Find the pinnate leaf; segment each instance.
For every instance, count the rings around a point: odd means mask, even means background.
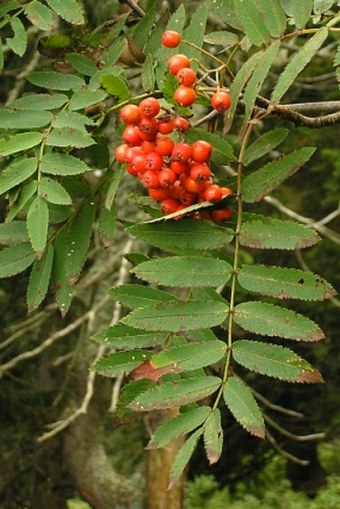
[[[44,177],[40,179],[39,190],[39,195],[47,201],[51,203],[62,205],[68,205],[72,204],[72,200],[69,194],[66,190],[60,183],[50,178]]]
[[[184,332],[187,330],[193,330],[203,328],[209,328],[221,324],[227,316],[228,310],[228,305],[221,302],[205,301],[188,301],[190,302],[172,303],[162,303],[133,310],[129,315],[123,318],[122,322],[135,327],[147,330],[162,330],[175,332],[179,331]]]
[[[97,372],[104,376],[111,377],[115,377],[122,374],[128,374],[135,368],[143,362],[147,357],[147,353],[141,350],[129,350],[131,351],[120,352],[116,352],[109,355],[97,361],[92,365],[92,369]]]
[[[30,266],[34,261],[36,257],[34,252],[30,243],[25,243],[7,247],[0,251],[0,277],[4,278],[12,276],[22,272]]]
[[[265,0],[257,0],[261,11],[261,15],[263,16],[265,24],[268,30],[273,37],[280,37],[283,33],[285,29],[286,25],[286,16],[281,4],[280,0],[271,0],[269,3]]]
[[[41,164],[41,171],[48,174],[64,176],[69,175],[75,175],[84,173],[90,169],[84,162],[71,155],[59,153],[52,153],[54,152],[44,154]]]
[[[77,53],[69,53],[66,57],[68,62],[80,73],[86,76],[93,76],[98,70],[96,65],[94,61],[90,58],[84,55]]]
[[[76,111],[99,103],[105,99],[108,95],[102,90],[91,90],[82,88],[83,89],[76,91],[71,98],[69,105],[69,109],[72,111]]]
[[[248,432],[260,438],[265,438],[265,429],[263,417],[255,399],[247,385],[239,378],[234,376],[230,376],[227,381],[223,389],[224,401],[235,418]]]
[[[302,2],[299,0],[291,0],[291,5],[294,22],[296,27],[300,29],[304,28],[308,21],[310,17],[312,12],[313,4],[314,0],[305,0]]]
[[[270,267],[255,264],[253,265],[244,265],[238,275],[238,281],[241,286],[249,291],[282,299],[321,300],[329,298],[335,295],[335,291],[329,283],[320,277],[309,272],[297,269],[276,267]]]
[[[152,437],[147,447],[149,449],[161,447],[165,446],[173,440],[192,431],[200,426],[208,417],[211,410],[209,406],[199,406],[201,407],[192,408],[168,420],[157,428]]]
[[[33,248],[36,252],[39,258],[41,257],[46,245],[48,228],[49,218],[49,212],[47,203],[44,199],[39,196],[37,196],[32,202],[28,211],[27,218],[27,228],[30,240]]]
[[[119,98],[120,101],[124,101],[129,99],[130,95],[129,87],[125,78],[121,75],[106,74],[101,76],[100,80],[101,84],[108,94]]]
[[[83,80],[78,76],[69,74],[61,73],[54,71],[34,71],[27,77],[28,81],[34,85],[44,88],[54,90],[60,90],[64,91],[71,90],[76,90],[80,88],[85,84]]]
[[[137,224],[128,228],[128,232],[133,236],[145,242],[170,252],[179,253],[184,249],[207,250],[212,250],[221,247],[226,244],[228,238],[226,233],[223,229],[212,223],[207,221],[193,221],[190,219],[183,219],[180,221],[171,221],[148,224]]]
[[[29,3],[25,9],[25,13],[30,22],[34,25],[40,30],[45,31],[49,31],[55,28],[55,20],[52,12],[50,8],[43,4],[39,1],[34,0],[34,1]]]
[[[37,128],[42,127],[50,123],[53,117],[51,112],[47,111],[18,111],[10,109],[5,109],[0,112],[0,128],[5,129],[26,129]]]
[[[33,180],[20,187],[19,193],[17,195],[15,202],[11,206],[8,212],[6,220],[8,221],[12,221],[25,206],[32,197],[37,191],[37,181]]]
[[[45,298],[49,284],[51,275],[54,252],[53,246],[48,245],[41,260],[35,260],[31,273],[27,290],[27,299],[28,311],[30,312],[37,308]]]
[[[264,216],[250,215],[248,219],[242,224],[240,235],[240,241],[241,245],[253,248],[262,249],[285,249],[289,250],[305,248],[315,244],[321,239],[316,231],[309,227],[293,221],[281,220]]]
[[[49,6],[62,18],[66,21],[73,24],[77,25],[81,25],[85,23],[84,14],[81,5],[81,3],[76,0],[46,0]]]
[[[190,17],[190,22],[184,31],[183,35],[183,39],[192,43],[197,47],[195,48],[191,46],[186,45],[182,48],[179,48],[179,52],[182,52],[182,49],[185,50],[185,54],[190,58],[200,59],[201,54],[198,48],[201,48],[203,44],[206,25],[209,10],[208,6],[204,2]],[[194,67],[196,65],[194,61],[193,63]]]
[[[162,290],[135,284],[124,284],[111,289],[109,293],[113,298],[125,306],[131,309],[148,306],[156,303],[177,301],[176,296]]]
[[[311,342],[323,339],[324,335],[318,325],[308,318],[289,309],[284,308],[268,303],[255,301],[242,303],[236,306],[235,311],[235,322],[240,326],[248,331],[267,336],[276,336],[294,340]]]
[[[0,224],[0,243],[7,245],[16,244],[29,241],[27,232],[26,225],[25,221],[8,221],[8,222]]]
[[[153,331],[152,333],[141,329],[137,329],[120,323],[106,329],[108,330],[96,334],[91,338],[98,343],[119,349],[133,349],[149,347],[154,347],[163,343],[168,338],[168,334],[165,332],[157,332]]]
[[[295,150],[279,159],[270,162],[244,179],[243,188],[243,197],[246,202],[253,203],[261,200],[274,189],[279,186],[282,182],[303,166],[311,157],[315,151],[315,147],[303,147],[303,148]]]
[[[73,128],[66,128],[62,129],[58,128],[53,128],[49,134],[46,139],[46,145],[60,147],[84,148],[95,144],[95,142],[91,136],[87,133]]]
[[[328,29],[326,27],[322,27],[317,32],[293,57],[289,62],[284,70],[280,75],[272,94],[271,101],[275,103],[278,103],[297,77],[311,60],[319,48],[320,48],[327,37],[328,33]],[[301,6],[300,0],[298,0],[299,6]]]
[[[12,103],[12,107],[18,110],[31,110],[35,111],[40,110],[48,110],[58,108],[64,105],[68,101],[68,97],[64,94],[44,94],[30,93],[24,95],[16,100]]]
[[[0,194],[3,194],[14,187],[15,187],[23,182],[33,175],[37,169],[38,162],[36,157],[30,158],[15,160],[8,166],[4,169],[0,175]]]
[[[10,24],[14,34],[13,38],[6,39],[7,44],[12,50],[16,54],[21,57],[23,56],[26,50],[27,46],[27,34],[24,25],[18,17],[11,17]]]
[[[284,141],[288,134],[289,134],[289,130],[285,128],[279,127],[272,130],[268,131],[258,138],[255,142],[248,146],[245,153],[244,162],[246,166],[258,159],[266,155],[277,146]]]
[[[201,436],[203,432],[203,428],[200,428],[191,435],[186,441],[181,448],[177,454],[174,462],[171,469],[168,489],[171,489],[177,481],[183,472],[189,461],[197,445],[198,441]]]
[[[221,415],[219,409],[215,408],[211,413],[206,421],[204,425],[204,434],[203,436],[205,449],[209,464],[213,464],[217,462],[221,456],[223,444],[223,431],[221,423]]]
[[[231,276],[232,270],[232,266],[225,261],[201,256],[197,257],[190,256],[186,257],[175,257],[169,257],[156,259],[144,262],[131,270],[136,276],[149,282],[154,282],[161,285],[170,286],[186,286],[190,287],[203,286],[211,286],[215,287],[227,283]]]
[[[37,132],[28,132],[26,133],[20,133],[15,135],[0,139],[0,156],[4,157],[18,152],[27,150],[37,145],[42,141],[43,137],[43,133]]]
[[[234,343],[233,350],[233,356],[235,361],[254,372],[291,382],[304,383],[319,383],[323,381],[321,374],[306,361],[291,350],[285,347],[268,343],[264,343],[256,341],[241,340]]]
[[[264,25],[261,12],[259,9],[258,4],[256,0],[234,0],[234,8],[237,16],[244,28],[246,34],[249,39],[254,45],[259,46],[263,44],[267,44],[270,39],[270,35],[265,24]]]
[[[177,381],[164,382],[143,393],[131,402],[130,408],[139,411],[148,411],[156,409],[160,409],[173,408],[198,401],[208,396],[217,390],[221,383],[220,377],[212,376],[204,376],[197,378],[182,379]]]

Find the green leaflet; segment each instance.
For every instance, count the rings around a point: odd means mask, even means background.
[[[270,33],[274,37],[280,37],[283,33],[286,27],[286,16],[281,4],[280,0],[272,0],[269,2],[265,0],[258,0],[259,8],[260,6],[261,14],[264,19],[265,25]]]
[[[183,219],[180,221],[171,221],[148,224],[138,224],[128,227],[128,232],[133,236],[145,242],[170,252],[181,253],[181,249],[212,250],[221,247],[227,242],[227,234],[223,229],[212,223],[207,221],[193,221],[190,219]]]
[[[208,418],[211,408],[207,406],[200,406],[202,407],[192,408],[168,420],[157,428],[152,437],[147,447],[149,449],[163,447],[180,436],[187,434],[197,428]]]
[[[27,232],[26,225],[25,221],[12,221],[0,224],[0,244],[8,245],[21,243],[26,242],[29,240]]]
[[[319,235],[312,228],[290,220],[281,220],[264,216],[250,215],[242,225],[240,235],[240,241],[241,245],[252,248],[261,249],[285,249],[289,250],[305,248],[316,244],[320,239]]]
[[[260,438],[265,438],[265,429],[263,417],[255,399],[247,385],[239,378],[231,375],[228,379],[223,389],[223,393],[224,401],[235,418],[248,432]],[[238,343],[242,343],[241,341],[234,343],[235,347]]]
[[[99,227],[99,236],[105,247],[112,245],[116,234],[116,226],[117,206],[113,205],[110,210],[107,209],[104,203],[100,208],[98,225]]]
[[[252,144],[248,146],[245,152],[244,161],[244,165],[247,166],[256,160],[268,154],[272,150],[284,141],[289,133],[289,130],[285,128],[279,127],[266,132],[256,139]]]
[[[141,80],[142,78],[142,86],[144,91],[147,92],[153,92],[153,91],[155,87],[155,74],[154,61],[153,56],[149,53],[148,53],[143,64],[142,75]]]
[[[336,0],[314,0],[313,12],[316,14],[322,14],[322,13],[327,11],[335,4]]]
[[[314,342],[323,339],[324,335],[321,329],[310,319],[289,309],[284,308],[271,304],[263,302],[257,302],[246,302],[236,306],[234,319],[237,324],[248,331],[267,336],[275,336],[300,341]]]
[[[258,170],[249,175],[244,179],[243,186],[243,200],[248,203],[253,203],[261,200],[274,189],[280,185],[283,181],[294,173],[309,160],[315,151],[315,147],[303,147],[303,148],[295,150],[279,159],[270,162]]]
[[[38,190],[38,194],[47,201],[51,203],[62,205],[71,205],[72,201],[71,197],[64,187],[57,181],[46,177],[40,179]]]
[[[241,340],[234,343],[233,350],[233,356],[236,362],[249,369],[258,373],[287,381],[301,383],[318,383],[323,382],[321,374],[306,361],[291,350],[282,346],[255,341]]]
[[[95,342],[119,349],[133,349],[150,347],[154,347],[165,342],[168,337],[167,332],[151,332],[142,330],[127,326],[127,325],[119,323],[102,332],[95,334],[92,338]]]
[[[90,118],[82,114],[76,112],[66,111],[60,111],[55,117],[52,123],[52,127],[57,128],[72,128],[76,130],[87,132],[85,126],[89,125],[93,125],[94,121]]]
[[[282,299],[320,300],[327,299],[337,294],[330,284],[319,276],[315,275],[310,272],[291,268],[269,267],[261,265],[255,264],[253,265],[244,265],[238,275],[238,281],[241,286],[249,291]]]
[[[95,207],[94,203],[89,202],[80,208],[74,220],[69,229],[66,244],[66,265],[65,270],[68,283],[73,284],[77,281],[84,263],[85,263],[86,257],[90,244],[92,236],[93,223],[95,214]]]
[[[27,46],[27,34],[24,25],[18,17],[11,17],[10,24],[14,34],[13,38],[7,38],[6,41],[8,45],[12,50],[16,54],[21,57],[23,56],[26,50]]]
[[[183,35],[183,39],[192,43],[201,48],[203,44],[209,8],[208,7],[205,2],[204,4],[198,7],[196,11],[190,17],[190,22],[186,29],[184,30]],[[179,48],[179,53],[184,52],[189,58],[194,59],[200,59],[201,55],[199,49],[188,46],[183,44]],[[197,65],[194,61],[193,63],[194,69]]]
[[[164,291],[145,286],[134,284],[125,284],[109,290],[109,295],[125,306],[131,309],[150,305],[161,302],[173,302],[178,300],[176,296]]]
[[[28,93],[17,99],[12,103],[12,107],[18,110],[31,110],[35,111],[40,110],[48,110],[62,107],[68,101],[68,97],[64,94],[47,94]]]
[[[52,153],[47,153],[43,156],[40,169],[44,173],[55,175],[61,175],[61,176],[82,174],[91,169],[82,161],[73,156],[67,154],[57,153]]]
[[[268,44],[270,39],[270,35],[265,24],[264,25],[261,13],[259,9],[258,4],[256,0],[234,0],[234,6],[235,12],[238,18],[242,24],[246,35],[253,44],[257,46],[261,46],[263,44]]]
[[[95,142],[92,137],[88,134],[82,131],[75,130],[74,128],[63,128],[65,129],[53,128],[49,134],[46,139],[46,145],[58,147],[62,147],[83,148],[93,145]]]
[[[34,157],[30,158],[15,160],[8,166],[4,169],[0,175],[0,194],[4,194],[9,190],[15,187],[23,182],[33,175],[36,172],[38,163],[37,158]]]
[[[291,0],[291,5],[294,22],[296,27],[300,29],[303,29],[307,23],[310,17],[312,12],[313,4],[314,0],[304,0],[302,3],[301,0]]]
[[[36,252],[39,259],[42,255],[46,245],[48,228],[49,220],[49,212],[47,203],[44,199],[39,196],[37,196],[32,202],[28,211],[27,216],[27,228],[31,244]]]
[[[28,268],[34,261],[36,257],[33,251],[30,243],[25,243],[8,247],[0,251],[0,277],[4,278],[12,276],[22,272]]]
[[[61,73],[54,71],[34,71],[27,77],[28,81],[34,85],[44,88],[54,90],[60,90],[64,91],[71,90],[76,90],[80,88],[85,85],[84,81],[78,76],[69,74]]]
[[[21,211],[36,192],[37,190],[37,181],[33,180],[24,185],[20,187],[20,190],[15,201],[11,206],[8,212],[6,219],[8,221],[12,221],[17,215]]]
[[[187,344],[171,347],[153,355],[151,358],[152,363],[158,368],[161,368],[173,365],[177,371],[191,371],[217,362],[222,359],[226,352],[226,343],[216,340]]]
[[[117,352],[110,354],[104,358],[100,359],[93,364],[91,369],[99,373],[104,376],[111,377],[115,377],[122,374],[127,374],[129,373],[148,358],[148,352],[139,350],[132,350],[128,351],[122,352]]]
[[[153,1],[149,1],[145,10],[145,14],[140,20],[136,27],[133,35],[133,39],[136,45],[142,50],[148,41],[152,29],[157,23],[156,19],[158,12],[158,2],[155,0],[151,0]]]
[[[209,416],[204,425],[204,434],[203,436],[205,449],[209,464],[213,464],[217,462],[221,456],[223,444],[223,431],[221,423],[221,415],[219,409],[215,408]]]
[[[0,156],[4,157],[18,152],[27,150],[37,145],[42,141],[43,137],[43,133],[37,132],[28,132],[26,133],[20,133],[15,135],[0,139]]]
[[[92,59],[81,54],[75,53],[70,53],[66,55],[66,57],[68,62],[74,67],[76,71],[87,76],[92,76],[98,71],[96,64]]]
[[[55,251],[53,265],[52,281],[56,302],[62,315],[64,317],[69,308],[72,301],[72,288],[66,277],[66,249],[67,233],[66,229],[61,229],[58,233],[54,245]]]
[[[117,97],[120,101],[124,101],[129,99],[130,95],[129,87],[125,78],[123,75],[106,74],[101,76],[100,81],[101,84],[108,94]]]
[[[204,41],[209,44],[223,46],[224,50],[234,46],[238,43],[238,37],[235,33],[229,32],[225,30],[221,31],[210,32],[204,36]]]
[[[81,25],[85,23],[84,14],[80,3],[75,0],[46,0],[49,6],[62,18],[70,23],[77,25]]]
[[[53,16],[53,13],[50,8],[38,1],[34,1],[29,3],[25,9],[25,13],[30,22],[34,25],[40,30],[45,31],[49,31],[55,28],[56,22]]]
[[[39,128],[44,126],[50,123],[53,117],[52,113],[48,111],[22,111],[18,111],[10,109],[0,111],[0,128],[5,129],[24,129]]]
[[[133,400],[129,406],[131,409],[139,411],[149,411],[155,409],[160,409],[173,408],[195,402],[211,394],[217,390],[221,383],[220,377],[212,376],[203,376],[198,378],[180,379],[182,380],[161,383],[157,386],[150,389],[143,393]]]
[[[69,105],[69,109],[72,111],[76,111],[96,104],[106,99],[107,95],[103,90],[96,90],[82,89],[75,92],[72,96]]]
[[[167,286],[186,286],[190,287],[203,286],[211,286],[215,287],[227,283],[231,276],[233,266],[221,260],[201,256],[193,257],[178,257],[174,256],[163,258],[155,259],[141,263],[136,267],[131,270],[136,276],[149,282]]]
[[[188,301],[190,302],[172,303],[162,303],[133,310],[130,314],[122,319],[122,322],[135,327],[147,330],[162,330],[172,332],[183,332],[203,328],[209,328],[221,324],[226,318],[228,311],[228,305],[221,302],[203,301]]]
[[[119,186],[124,174],[125,174],[125,168],[122,166],[114,165],[113,168],[113,173],[112,178],[107,191],[105,198],[105,205],[106,209],[110,210],[114,202]]]
[[[212,154],[211,159],[214,163],[222,165],[228,164],[235,159],[233,152],[233,148],[231,144],[226,140],[226,138],[199,128],[190,128],[186,135],[186,141],[191,144],[197,140],[204,140],[209,142],[213,146],[213,150]]]
[[[271,99],[272,103],[278,103],[290,87],[297,77],[311,60],[319,48],[320,48],[327,37],[328,33],[328,29],[326,27],[322,27],[317,32],[310,40],[301,47],[301,50],[297,52],[289,62],[284,70],[280,75],[272,94]],[[300,0],[298,5],[301,5]]]
[[[27,301],[28,311],[30,312],[36,309],[45,298],[49,284],[51,275],[54,252],[53,245],[48,245],[41,260],[35,260],[30,276],[27,292]]]
[[[177,481],[183,472],[189,461],[197,445],[198,441],[201,436],[203,432],[203,428],[200,428],[189,437],[183,445],[177,454],[174,462],[171,469],[168,489],[171,489]]]

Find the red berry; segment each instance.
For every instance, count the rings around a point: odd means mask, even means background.
[[[166,135],[169,134],[173,132],[173,122],[170,118],[170,120],[162,121],[158,121],[158,129],[159,133]]]
[[[136,177],[137,176],[137,172],[133,166],[129,164],[127,164],[126,167],[127,172]]]
[[[166,199],[161,201],[161,210],[164,215],[170,214],[177,211],[181,204],[180,202],[174,199],[170,198]]]
[[[172,139],[166,136],[159,136],[156,140],[156,152],[162,156],[169,156],[171,153],[174,146],[174,143]]]
[[[176,180],[177,177],[175,172],[169,168],[163,168],[159,173],[159,182],[162,187],[168,187],[172,185]]]
[[[141,145],[141,146],[143,153],[147,154],[155,151],[156,147],[155,143],[151,141],[144,140]]]
[[[168,69],[173,75],[177,75],[178,71],[183,68],[186,67],[190,67],[190,60],[186,55],[180,54],[175,54],[169,58],[167,65],[168,65]]]
[[[173,161],[176,161],[184,163],[188,162],[191,158],[192,154],[192,146],[183,142],[179,142],[179,143],[175,145],[172,151],[171,156]]]
[[[150,188],[158,188],[159,184],[158,173],[155,172],[151,170],[146,170],[142,175],[140,178],[141,182],[145,187]]]
[[[141,133],[141,136],[143,140],[152,141],[154,140],[158,132],[158,127],[157,122],[154,118],[150,118],[142,117],[138,125],[138,127]]]
[[[129,146],[128,147],[125,152],[125,162],[128,164],[132,164],[133,161],[136,156],[143,153],[141,147],[139,146],[132,146],[134,147]]]
[[[221,187],[222,193],[222,195],[223,197],[229,195],[233,194],[233,190],[231,188],[227,187]]]
[[[205,188],[207,182],[203,181],[199,182],[191,178],[191,176],[187,175],[184,174],[181,179],[182,185],[185,190],[191,193],[200,194],[202,193]]]
[[[185,132],[189,129],[190,125],[189,121],[186,118],[179,116],[173,120],[173,129],[180,133],[184,133]]]
[[[170,192],[169,188],[161,187],[157,188],[150,188],[148,191],[149,196],[154,200],[157,201],[162,201],[167,199],[170,198]]]
[[[150,118],[154,117],[159,113],[160,109],[160,105],[159,101],[155,98],[151,97],[148,97],[140,102],[139,107],[139,109],[141,113],[144,117]]]
[[[231,104],[231,100],[230,95],[226,92],[221,91],[219,92],[214,93],[211,99],[211,104],[214,109],[221,113],[225,111],[229,108]]]
[[[212,152],[212,145],[208,142],[204,140],[196,140],[192,145],[192,156],[193,160],[199,163],[203,163],[208,161]]]
[[[193,180],[197,182],[204,181],[208,181],[210,178],[212,174],[211,169],[205,164],[195,164],[191,167],[190,172],[190,176]]]
[[[174,100],[181,106],[186,107],[190,106],[195,102],[197,95],[196,91],[192,88],[181,85],[175,90],[174,95]]]
[[[157,172],[160,171],[163,165],[163,159],[160,155],[155,152],[152,152],[146,155],[146,168],[153,171]]]
[[[133,159],[131,163],[132,166],[134,167],[138,174],[141,174],[145,172],[147,168],[147,155],[143,153],[141,154],[137,154]]]
[[[189,87],[195,83],[196,79],[196,72],[192,69],[190,67],[186,67],[181,69],[180,69],[176,75],[176,77],[180,84]]]
[[[232,209],[228,208],[224,209],[215,210],[211,211],[211,215],[213,220],[216,222],[221,222],[229,219],[232,215]]]
[[[141,144],[142,140],[141,132],[140,131],[138,127],[134,125],[128,125],[124,130],[122,136],[122,140],[126,143],[132,146],[136,146]]]
[[[176,47],[180,44],[181,40],[181,36],[178,32],[170,30],[168,30],[163,32],[162,37],[162,43],[165,47],[172,48]]]
[[[126,124],[137,124],[141,116],[141,111],[140,113],[139,107],[133,104],[128,104],[124,106],[123,106],[120,111],[120,117],[122,121]]]
[[[117,146],[115,150],[115,156],[118,162],[121,163],[125,163],[125,156],[126,150],[130,147],[126,144],[122,144],[118,146]]]
[[[170,165],[171,169],[178,175],[184,174],[188,172],[189,170],[189,166],[187,163],[183,163],[178,161],[172,161]]]
[[[222,197],[222,191],[221,187],[216,184],[209,184],[203,192],[201,196],[204,200],[212,202],[220,200]]]

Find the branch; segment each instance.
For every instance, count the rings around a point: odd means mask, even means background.
[[[255,397],[268,408],[275,411],[279,412],[292,417],[299,418],[304,418],[304,414],[286,408],[279,405],[277,405],[271,402],[262,395],[252,388],[251,389],[251,390]]]
[[[265,414],[263,414],[264,420],[269,424],[275,429],[283,435],[295,441],[301,442],[305,442],[315,440],[321,440],[325,438],[325,433],[320,433],[305,435],[297,435],[291,432],[290,432],[281,426],[275,421]]]
[[[276,450],[286,458],[291,461],[297,464],[299,464],[303,466],[307,466],[309,465],[309,461],[307,460],[303,460],[289,453],[280,447],[275,439],[267,429],[266,431],[266,437],[267,439]]]
[[[120,0],[120,3],[128,5],[135,14],[140,17],[144,17],[145,16],[145,12],[144,11],[137,3],[132,0]]]

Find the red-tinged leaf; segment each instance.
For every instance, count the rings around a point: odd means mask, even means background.
[[[148,360],[135,368],[130,374],[130,379],[137,380],[146,379],[154,381],[158,381],[163,375],[171,373],[175,373],[179,371],[174,364],[166,366],[161,368],[157,368],[152,361]]]
[[[233,376],[228,378],[223,390],[223,394],[225,402],[231,412],[237,421],[250,433],[260,438],[265,438],[265,429],[263,417],[255,399],[247,385],[239,378]]]

